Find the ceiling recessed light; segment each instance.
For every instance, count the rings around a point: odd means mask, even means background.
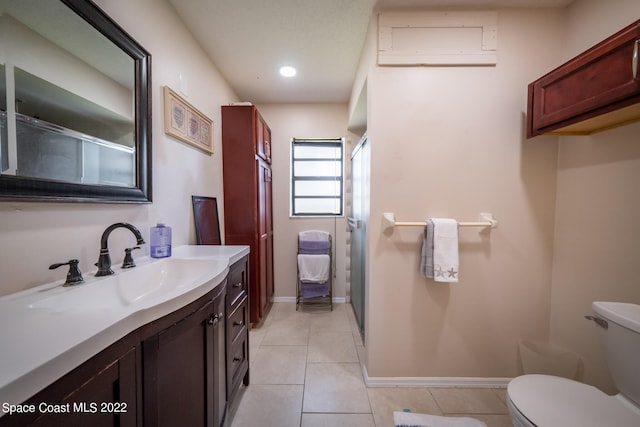
[[[285,77],[293,77],[296,75],[297,71],[294,67],[288,66],[284,66],[280,68],[280,74]]]

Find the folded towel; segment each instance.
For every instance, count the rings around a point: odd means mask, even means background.
[[[330,245],[331,245],[329,241],[309,240],[300,240],[298,246],[298,253],[303,254],[330,254]]]
[[[300,287],[300,293],[303,298],[307,298],[322,297],[329,295],[329,283],[327,282],[320,283],[310,282],[301,282]]]
[[[433,255],[433,232],[434,228],[432,219],[428,219],[426,227],[425,226],[421,258],[420,271],[423,277],[430,278],[434,278]]]
[[[456,220],[445,218],[432,218],[434,226],[433,229],[433,254],[434,280],[440,282],[458,282],[458,224]]]
[[[447,417],[413,413],[395,411],[393,414],[395,427],[488,427],[485,423],[470,417]]]
[[[314,255],[298,254],[298,267],[299,277],[301,281],[322,283],[328,281],[330,268],[330,259],[329,255]]]
[[[319,230],[311,230],[307,231],[299,232],[299,240],[316,241],[329,241],[330,235],[328,232]]]

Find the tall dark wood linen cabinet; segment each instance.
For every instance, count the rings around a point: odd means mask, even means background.
[[[249,289],[250,323],[260,323],[269,311],[274,291],[272,198],[271,167],[271,130],[255,106],[222,106],[222,136],[223,160],[225,245],[250,245],[249,264]]]

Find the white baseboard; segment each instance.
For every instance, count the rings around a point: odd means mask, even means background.
[[[367,387],[410,387],[433,388],[506,388],[511,378],[489,377],[490,378],[480,377],[370,377],[364,365],[362,369],[365,383]]]
[[[296,298],[294,297],[273,297],[272,300],[272,302],[296,302]]]
[[[271,302],[291,302],[295,303],[296,301],[296,297],[274,297]],[[344,297],[333,297],[333,303],[346,303],[346,298]]]

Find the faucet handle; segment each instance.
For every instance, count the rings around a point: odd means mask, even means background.
[[[76,259],[72,259],[65,263],[56,263],[49,266],[50,270],[56,269],[61,266],[65,265],[69,265],[69,268],[64,285],[62,286],[70,286],[82,283],[84,280],[78,266],[79,261]]]
[[[136,265],[131,254],[132,250],[140,249],[139,245],[134,247],[125,249],[125,257],[122,266],[122,268],[131,268],[136,266]]]

